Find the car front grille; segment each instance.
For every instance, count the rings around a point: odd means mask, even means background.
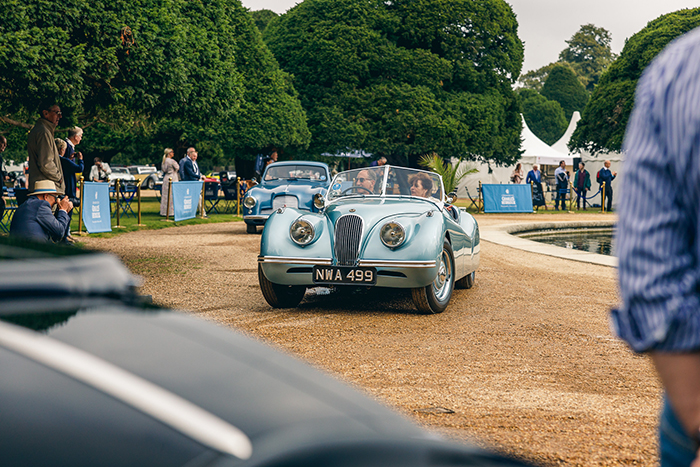
[[[285,206],[291,208],[298,208],[298,200],[296,197],[287,195],[276,196],[273,200],[272,205],[273,211]]]
[[[363,228],[363,220],[359,215],[349,214],[340,217],[335,224],[335,244],[334,248],[337,265],[346,266],[353,266],[357,263]]]

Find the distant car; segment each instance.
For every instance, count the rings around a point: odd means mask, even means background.
[[[3,466],[223,466],[264,467],[321,466],[371,467],[388,466],[523,466],[518,462],[478,449],[441,440],[343,383],[242,333],[190,316],[146,305],[135,292],[136,280],[116,258],[110,255],[21,244],[0,236],[0,367],[4,371],[0,383],[0,448]]]
[[[112,166],[114,167],[110,167],[111,173],[109,176],[109,182],[112,186],[118,178],[121,184],[128,183],[136,183],[136,178],[129,171],[126,167],[116,167]]]
[[[290,161],[288,162],[278,162],[268,165],[261,178],[261,183],[251,188],[246,192],[243,202],[243,218],[246,224],[248,233],[257,233],[257,226],[264,225],[269,216],[280,207],[289,207],[303,211],[318,212],[313,203],[313,196],[317,194],[325,195],[330,183],[330,175],[328,165],[318,162]]]
[[[152,190],[163,183],[163,173],[152,166],[137,165],[127,167],[129,173],[133,175],[137,181],[141,182],[141,187]]]
[[[281,308],[297,306],[304,296],[307,287],[324,286],[347,287],[381,287],[410,289],[415,306],[422,313],[441,313],[448,306],[454,287],[472,288],[480,256],[479,225],[470,214],[451,205],[454,195],[446,196],[441,178],[438,174],[421,170],[386,165],[342,172],[336,175],[325,198],[320,196],[314,200],[318,212],[308,212],[289,206],[280,208],[270,216],[261,241],[258,274],[263,296],[272,307]]]

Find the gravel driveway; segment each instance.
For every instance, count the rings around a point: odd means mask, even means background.
[[[297,309],[277,311],[266,305],[257,283],[257,263],[260,235],[246,235],[243,222],[201,225],[130,233],[111,238],[84,238],[88,247],[115,252],[145,282],[141,293],[153,296],[155,303],[182,309],[264,340],[356,386],[428,428],[458,440],[466,440],[545,465],[654,465],[656,461],[655,429],[661,387],[647,358],[634,355],[610,334],[607,312],[617,302],[616,270],[526,252],[483,241],[482,260],[473,289],[456,291],[446,312],[430,316],[415,314],[408,292],[374,290],[369,293],[327,293],[328,289],[314,289]],[[515,222],[572,220],[570,214],[551,215],[476,216],[481,225]],[[601,219],[598,215],[576,215],[574,220]]]

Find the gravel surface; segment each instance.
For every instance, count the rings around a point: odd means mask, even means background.
[[[661,388],[648,358],[635,355],[609,333],[608,311],[617,301],[616,269],[574,262],[483,242],[481,263],[473,289],[456,291],[446,312],[431,316],[417,315],[407,292],[375,289],[365,293],[335,292],[320,288],[309,291],[299,308],[279,311],[268,307],[258,287],[257,263],[260,235],[246,235],[243,222],[192,226],[130,233],[111,238],[84,238],[88,247],[115,252],[131,270],[145,279],[142,291],[161,305],[181,309],[260,338],[352,384],[424,426],[449,437],[478,444],[543,465],[656,465],[655,429]],[[480,226],[516,222],[602,219],[602,215],[557,215],[477,215]]]

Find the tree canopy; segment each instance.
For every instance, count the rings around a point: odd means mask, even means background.
[[[517,35],[517,21],[510,7],[502,0],[471,1],[467,0],[305,0],[268,25],[264,37],[283,69],[294,75],[294,83],[307,114],[312,137],[310,151],[318,153],[358,149],[385,156],[394,161],[415,164],[419,156],[435,151],[444,157],[459,156],[509,163],[519,158],[521,124],[516,97],[511,89],[520,72],[523,56],[523,46]]]
[[[583,25],[567,42],[568,46],[560,52],[558,60],[536,70],[529,71],[521,76],[519,82],[523,87],[540,91],[549,74],[556,65],[563,65],[570,67],[589,93],[595,88],[603,71],[611,64],[615,57],[610,47],[611,35],[606,29],[592,24]]]
[[[634,104],[634,94],[638,80],[644,70],[658,53],[672,40],[700,25],[700,8],[682,10],[664,15],[652,21],[643,29],[631,37],[626,43],[621,54],[601,77],[585,109],[569,144],[570,149],[587,150],[594,154],[601,152],[621,150],[624,135],[628,120]]]
[[[278,14],[270,10],[266,9],[252,11],[251,14],[256,26],[262,34],[265,30],[270,21],[271,21],[279,16]]]
[[[566,121],[570,120],[574,111],[582,111],[587,103],[589,96],[587,92],[572,70],[568,66],[558,65],[552,69],[547,78],[542,89],[541,94],[548,99],[556,101],[560,104],[563,110]]]
[[[610,45],[612,40],[611,33],[604,28],[589,24],[584,25],[566,42],[568,46],[559,54],[559,61],[571,64],[574,70],[588,91],[592,91],[597,84],[602,73],[612,62],[614,58]]]
[[[271,146],[305,146],[309,139],[305,115],[288,75],[283,72],[266,46],[248,11],[236,0],[210,0],[203,2],[180,0],[145,0],[140,2],[93,0],[70,0],[54,3],[37,0],[11,1],[12,6],[0,17],[0,107],[1,132],[8,133],[10,155],[26,146],[16,127],[30,127],[37,118],[36,108],[41,99],[51,98],[61,105],[65,115],[58,127],[78,125],[86,129],[82,152],[111,156],[120,152],[127,158],[147,157],[150,162],[160,161],[163,145],[182,150],[189,145],[205,146],[209,152],[202,158],[206,167],[208,156],[223,158],[225,154],[250,151]]]
[[[566,130],[568,123],[561,105],[557,102],[546,98],[536,91],[529,89],[520,89],[518,92],[520,99],[521,107],[523,115],[529,128],[536,136],[549,145],[551,145],[558,141]]]

